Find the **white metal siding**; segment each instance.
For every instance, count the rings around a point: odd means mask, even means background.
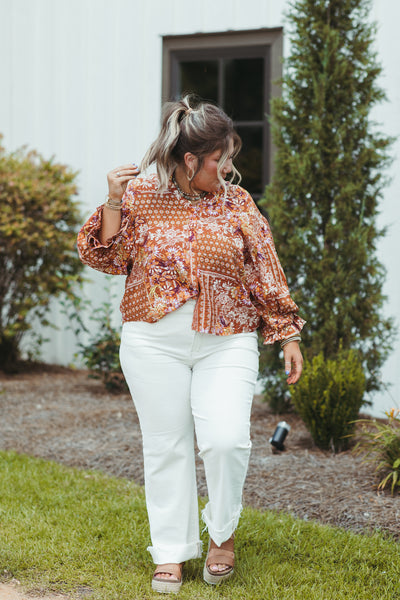
[[[138,162],[158,131],[161,91],[161,35],[283,26],[283,13],[288,7],[288,0],[103,0],[0,0],[0,82],[0,130],[4,135],[3,143],[9,151],[25,144],[40,151],[46,157],[53,156],[79,172],[78,180],[84,216],[88,215],[103,199],[106,192],[106,172],[115,166],[132,161]],[[400,19],[400,4],[395,0],[374,0],[372,16],[378,23],[377,50],[384,69],[382,84],[388,95],[389,102],[375,110],[374,115],[385,133],[398,136],[400,132],[400,73],[397,62],[400,46],[397,25]],[[388,296],[387,314],[396,315],[400,307],[400,278],[398,264],[400,253],[400,182],[396,160],[391,169],[392,182],[385,190],[382,206],[381,223],[391,225],[388,234],[379,247],[380,258],[387,268],[386,292]],[[383,372],[384,381],[394,383],[389,393],[377,395],[374,413],[400,403],[400,339]],[[53,317],[63,328],[52,335],[52,342],[43,349],[46,360],[66,363],[71,361],[74,349],[73,336],[64,332],[64,322],[56,306]],[[104,286],[104,276],[87,272],[95,283],[86,289],[86,294],[98,299]],[[397,140],[393,154],[399,157],[400,147]],[[122,281],[115,284],[120,290]]]

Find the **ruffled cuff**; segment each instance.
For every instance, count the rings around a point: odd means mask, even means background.
[[[100,241],[100,233],[102,221],[103,209],[101,205],[82,227],[78,235],[77,244],[79,255],[82,262],[97,270],[115,275],[120,274],[122,275],[127,273],[127,262],[132,255],[134,248],[133,216],[126,206],[122,206],[121,225],[118,231],[104,244]]]
[[[87,224],[89,227],[85,228],[86,239],[88,246],[92,249],[105,249],[109,248],[122,236],[124,236],[129,225],[129,213],[124,205],[121,210],[121,225],[119,230],[103,244],[100,240],[100,233],[102,222],[103,211],[104,205],[100,205]]]
[[[267,320],[263,319],[263,323],[260,329],[262,335],[264,339],[263,344],[266,345],[274,343],[300,333],[306,322],[296,314],[291,314],[287,315],[270,315]]]

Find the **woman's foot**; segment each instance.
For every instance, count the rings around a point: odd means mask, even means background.
[[[203,577],[206,582],[214,585],[226,580],[232,576],[234,571],[234,536],[232,536],[218,547],[212,539],[210,540],[207,558],[204,566]]]
[[[157,566],[152,579],[152,589],[160,593],[178,593],[182,584],[182,573],[183,563],[175,564],[177,563],[170,563],[166,564],[162,564]]]

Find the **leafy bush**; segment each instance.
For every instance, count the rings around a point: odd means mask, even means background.
[[[349,442],[349,436],[355,428],[354,422],[357,418],[363,402],[363,396],[365,389],[365,377],[359,357],[354,350],[340,350],[335,360],[326,360],[321,352],[310,362],[306,360],[304,366],[304,372],[299,382],[291,388],[293,404],[310,432],[315,443],[320,448],[326,450],[331,449],[335,452],[346,449]]]
[[[111,301],[103,303],[104,304],[94,312],[90,320],[96,323],[95,332],[87,344],[79,343],[80,350],[78,354],[82,356],[85,364],[91,373],[91,377],[102,380],[107,390],[116,393],[128,390],[120,365],[119,357],[120,335],[112,325],[110,316],[112,305]]]
[[[12,370],[20,357],[20,347],[23,336],[32,326],[34,320],[43,327],[50,325],[46,317],[50,299],[63,294],[70,298],[74,297],[73,286],[81,280],[80,275],[82,266],[75,249],[76,232],[81,221],[77,205],[71,198],[78,192],[74,182],[76,175],[66,166],[43,158],[35,151],[22,150],[9,154],[0,146],[0,307],[0,366],[6,370]]]
[[[376,466],[375,470],[382,478],[378,485],[378,489],[383,489],[391,483],[391,493],[393,494],[396,487],[400,487],[400,409],[394,409],[386,413],[388,421],[383,423],[375,420],[360,420],[358,421],[362,426],[360,434],[361,438],[354,450],[359,453],[365,453],[365,461],[373,462]]]

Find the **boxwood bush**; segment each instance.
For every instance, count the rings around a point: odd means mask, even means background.
[[[319,448],[336,452],[347,449],[350,439],[355,427],[355,421],[364,402],[363,398],[366,385],[366,380],[357,351],[351,350],[340,350],[335,360],[331,359],[325,359],[321,352],[310,361],[305,361],[303,374],[299,382],[291,388],[292,400],[296,410],[303,420],[315,443]]]

